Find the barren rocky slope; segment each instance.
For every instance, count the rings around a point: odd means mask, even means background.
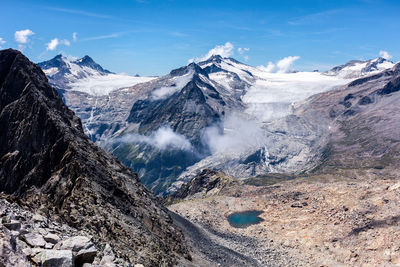
[[[307,104],[300,108],[297,113],[301,116],[305,114],[314,113],[319,115],[321,120],[329,121],[329,133],[327,143],[322,152],[321,163],[314,171],[320,173],[333,172],[337,169],[356,169],[369,168],[382,169],[386,168],[395,169],[399,168],[400,134],[400,119],[399,115],[400,109],[398,103],[400,99],[400,88],[399,84],[400,76],[400,64],[396,64],[393,68],[380,73],[356,80],[341,88],[312,97]]]
[[[96,146],[84,135],[80,121],[65,105],[54,89],[49,85],[46,77],[39,67],[31,62],[18,51],[9,49],[0,52],[0,189],[10,200],[18,202],[24,207],[57,221],[63,222],[79,230],[84,230],[93,236],[94,242],[103,248],[107,242],[114,247],[117,255],[132,263],[142,263],[146,265],[156,265],[169,266],[179,258],[190,258],[182,233],[173,223],[166,210],[150,192],[142,186],[137,176],[117,160]]]
[[[397,177],[386,173],[369,170],[354,176],[321,175],[298,179],[270,186],[233,185],[221,194],[194,199],[173,204],[168,208],[187,219],[223,236],[225,244],[246,256],[272,266],[397,266],[400,262],[400,257],[398,240],[400,236],[399,221],[400,186]],[[231,213],[257,209],[263,212],[260,216],[264,221],[246,228],[233,228],[226,219]],[[243,240],[252,239],[252,246],[241,247],[232,236],[241,236]],[[276,256],[271,258],[271,254]]]

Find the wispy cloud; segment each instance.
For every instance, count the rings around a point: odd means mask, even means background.
[[[77,34],[75,31],[72,35],[72,38],[75,43],[77,40]]]
[[[84,41],[89,41],[105,39],[116,38],[121,36],[126,33],[122,32],[118,32],[116,33],[112,33],[110,34],[97,36],[89,37],[81,39],[79,40]]]
[[[170,32],[170,35],[178,37],[187,37],[188,35],[181,32],[173,31],[175,32]]]
[[[109,15],[96,13],[88,12],[83,10],[69,9],[53,7],[45,7],[46,9],[60,12],[72,14],[85,16],[88,17],[92,17],[106,19],[110,19],[114,17]]]
[[[244,53],[246,53],[251,50],[249,49],[251,48],[243,48],[239,47],[237,50],[239,54],[243,56],[244,60],[247,62],[249,60],[249,56]]]
[[[318,23],[325,21],[331,17],[340,13],[344,11],[340,9],[332,9],[334,10],[329,10],[310,14],[293,18],[293,19],[288,22],[289,25],[302,25]]]

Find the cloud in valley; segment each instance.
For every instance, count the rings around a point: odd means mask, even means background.
[[[263,130],[257,122],[246,117],[236,114],[232,114],[223,121],[223,134],[218,126],[208,127],[205,131],[203,137],[203,142],[208,145],[212,154],[223,153],[241,153],[249,149],[262,146],[264,145],[266,141]]]
[[[60,40],[57,38],[55,38],[50,41],[50,42],[46,44],[46,50],[51,51],[55,50],[56,49],[58,45],[64,45],[69,46],[70,44],[70,42],[69,41],[64,39],[65,40]]]
[[[192,146],[190,142],[186,138],[185,136],[179,134],[174,132],[170,127],[166,126],[160,128],[149,136],[137,134],[128,134],[122,137],[117,139],[116,142],[131,143],[145,143],[158,148],[162,150],[168,149],[191,150]]]

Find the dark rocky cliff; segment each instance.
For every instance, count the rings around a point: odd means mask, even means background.
[[[53,88],[49,85],[46,77],[39,67],[31,62],[19,52],[9,49],[0,52],[0,191],[25,206],[53,219],[63,221],[76,228],[87,230],[101,246],[108,242],[115,247],[118,255],[134,263],[140,263],[151,266],[168,266],[173,264],[177,257],[190,257],[181,232],[172,222],[166,210],[150,192],[142,186],[136,175],[116,159],[97,147],[84,135],[80,121],[64,104]]]

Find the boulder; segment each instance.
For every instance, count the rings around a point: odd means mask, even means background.
[[[81,266],[85,263],[92,263],[97,253],[97,250],[94,245],[90,240],[88,237],[82,236],[76,236],[69,238],[59,242],[54,246],[54,249],[63,249],[72,250],[74,254],[75,258],[75,261],[76,265]]]
[[[56,244],[54,248],[57,249],[69,249],[73,251],[73,252],[77,252],[81,250],[86,249],[93,246],[93,244],[88,237],[84,236],[74,236],[61,241]]]
[[[45,247],[46,243],[46,242],[40,234],[36,233],[29,233],[24,235],[24,239],[28,245],[29,245],[32,247]]]
[[[35,256],[33,260],[39,264],[44,267],[69,267],[74,266],[74,258],[73,254],[71,250],[44,250]]]
[[[21,228],[21,224],[20,222],[15,220],[11,220],[10,222],[2,224],[4,225],[4,226],[10,230],[17,231]]]
[[[80,266],[85,263],[92,263],[94,260],[97,254],[97,249],[93,246],[87,249],[83,249],[76,253],[75,258],[75,264],[78,266]]]

